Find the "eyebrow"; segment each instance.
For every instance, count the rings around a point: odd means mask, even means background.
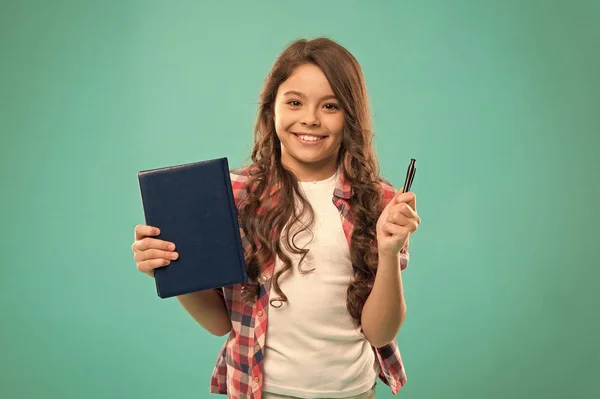
[[[295,95],[299,97],[306,98],[306,97],[303,93],[296,91],[292,90],[284,93],[284,96]],[[321,101],[324,100],[333,99],[338,100],[336,96],[334,95],[327,95],[323,97],[322,96]]]

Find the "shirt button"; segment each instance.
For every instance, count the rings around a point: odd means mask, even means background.
[[[255,346],[255,350],[258,351],[260,351],[260,345],[257,343]]]
[[[259,377],[257,376],[256,375],[253,379],[254,382],[257,383],[259,382]]]
[[[268,279],[267,276],[263,276],[261,279],[264,284],[267,280]]]
[[[262,317],[263,315],[263,311],[258,311],[257,314],[258,317]]]

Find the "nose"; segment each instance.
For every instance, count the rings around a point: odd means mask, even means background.
[[[302,116],[301,123],[303,126],[316,127],[320,126],[320,122],[318,114],[318,112],[314,110],[307,107],[304,112]]]

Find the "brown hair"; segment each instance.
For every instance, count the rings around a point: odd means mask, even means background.
[[[246,254],[249,281],[241,295],[250,303],[257,297],[259,289],[257,281],[260,271],[260,266],[271,260],[276,253],[283,262],[284,267],[273,275],[273,287],[279,298],[270,300],[272,305],[276,302],[282,303],[288,300],[278,284],[279,277],[291,268],[291,259],[282,249],[282,244],[288,251],[305,256],[308,250],[298,248],[294,245],[290,230],[285,225],[299,222],[304,214],[308,214],[310,222],[303,230],[309,229],[314,219],[313,210],[298,188],[297,177],[281,165],[281,150],[274,123],[274,105],[278,88],[291,74],[297,66],[308,63],[318,66],[325,74],[344,111],[344,131],[338,161],[338,165],[352,188],[352,193],[349,203],[354,225],[350,248],[350,257],[354,272],[354,278],[347,289],[347,309],[359,326],[363,306],[372,288],[377,267],[376,236],[376,223],[381,212],[381,198],[379,168],[372,146],[373,134],[365,84],[361,68],[352,54],[338,43],[327,38],[318,38],[311,40],[300,39],[290,44],[278,57],[266,79],[260,97],[259,110],[254,132],[254,145],[251,155],[252,169],[247,182],[248,193],[239,205],[240,223],[252,245],[252,250]],[[295,198],[302,204],[300,213],[295,207],[295,201],[276,201],[275,198]],[[269,195],[276,186],[280,188],[275,197]],[[279,238],[284,230],[285,234],[281,243]]]

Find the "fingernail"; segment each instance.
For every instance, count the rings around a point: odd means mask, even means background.
[[[174,251],[171,255],[171,259],[176,259],[178,256],[179,255],[175,252]]]
[[[176,248],[175,247],[174,244],[169,244],[168,249],[172,251]]]

